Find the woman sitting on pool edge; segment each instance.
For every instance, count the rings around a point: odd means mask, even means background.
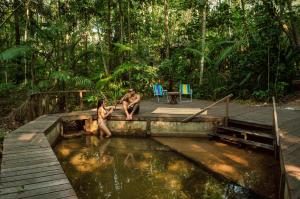
[[[100,136],[101,138],[105,135],[106,139],[107,138],[111,136],[111,133],[106,124],[107,118],[113,111],[112,107],[108,112],[105,108],[105,103],[103,99],[102,99],[98,101],[97,109],[97,113],[98,119],[97,118],[98,123],[98,127],[100,132]]]

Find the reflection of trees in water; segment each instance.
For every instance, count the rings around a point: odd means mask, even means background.
[[[84,198],[107,198],[105,197],[114,198],[221,198],[238,198],[245,195],[236,193],[241,191],[238,186],[232,185],[215,178],[199,168],[192,163],[184,159],[176,153],[167,151],[157,143],[151,140],[118,138],[106,139],[102,141],[89,136],[86,140],[81,140],[82,144],[81,148],[73,151],[67,156],[68,160],[62,158],[62,162],[68,162],[63,166],[75,190],[80,190],[78,196]],[[69,162],[75,157],[81,157],[82,168]],[[80,169],[85,168],[84,172]]]

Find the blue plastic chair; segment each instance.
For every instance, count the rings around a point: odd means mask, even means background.
[[[165,95],[166,97],[166,102],[169,103],[168,92],[168,91],[163,89],[162,85],[158,83],[157,83],[153,85],[153,88],[154,96],[158,97],[157,98],[157,102],[160,103],[158,102],[163,101],[159,99],[164,97]]]

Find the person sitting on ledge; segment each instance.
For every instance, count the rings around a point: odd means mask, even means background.
[[[139,103],[141,99],[140,95],[136,93],[134,89],[129,89],[128,93],[123,96],[121,100],[120,100],[123,106],[124,111],[126,115],[126,120],[132,120],[133,113],[134,114],[138,114],[139,112]]]
[[[111,136],[111,133],[106,124],[107,118],[113,111],[112,107],[108,112],[105,108],[105,104],[104,100],[99,100],[98,103],[97,107],[98,125],[100,131],[100,135],[101,139],[105,134],[106,139],[107,138]]]

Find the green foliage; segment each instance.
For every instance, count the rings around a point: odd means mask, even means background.
[[[203,98],[214,99],[220,98],[229,93],[233,93],[241,99],[253,98],[257,100],[267,100],[271,94],[281,98],[291,90],[291,80],[300,76],[300,67],[299,44],[294,37],[300,34],[300,10],[298,6],[288,1],[281,5],[279,1],[244,1],[244,6],[238,1],[208,1],[200,0],[140,1],[134,0],[114,1],[105,0],[101,1],[62,1],[58,2],[30,1],[28,7],[30,14],[29,20],[25,15],[23,3],[16,12],[19,16],[19,20],[8,20],[1,25],[0,43],[0,58],[2,82],[12,82],[17,85],[28,83],[23,87],[29,88],[33,92],[51,90],[98,89],[94,96],[88,96],[86,100],[94,102],[99,98],[110,98],[114,100],[121,96],[127,88],[134,87],[149,96],[152,92],[150,86],[155,81],[173,82],[173,85],[164,85],[171,89],[176,90],[180,81],[190,83],[194,91],[194,96]],[[202,52],[202,14],[206,2],[207,6],[205,41],[204,49]],[[4,7],[7,11],[0,13],[5,20],[16,9],[8,0],[4,0]],[[167,2],[169,3],[168,18],[168,37],[166,37],[164,9]],[[199,86],[200,78],[200,65],[204,58],[203,84]],[[166,52],[166,46],[170,46],[168,58]],[[16,40],[20,40],[20,45],[16,45]],[[19,39],[16,32],[19,27]]]
[[[117,48],[118,53],[129,52],[133,51],[133,49],[129,46],[124,44],[118,43],[114,43],[114,44]]]
[[[90,79],[80,76],[76,76],[72,78],[71,77],[70,84],[71,84],[76,88],[80,89],[91,88],[93,85],[92,81]]]
[[[117,67],[111,75],[107,77],[100,76],[100,80],[97,82],[96,87],[99,92],[97,95],[97,99],[103,98],[110,99],[114,104],[122,96],[126,93],[129,87],[134,88],[139,92],[140,92],[144,95],[150,94],[151,87],[150,89],[151,84],[157,77],[157,68],[155,67],[140,65],[130,63],[126,63]]]
[[[0,143],[3,143],[5,137],[8,133],[9,132],[3,129],[0,129]]]
[[[71,79],[71,75],[70,72],[66,71],[53,71],[50,75],[51,78],[58,81],[63,82],[67,81]]]
[[[19,46],[15,47],[12,47],[0,53],[0,61],[7,61],[17,58],[21,56],[22,56],[26,55],[24,54],[30,52],[32,50],[31,47],[27,46]]]
[[[6,96],[11,94],[12,93],[17,92],[17,90],[18,90],[16,85],[12,83],[0,83],[0,96]]]
[[[252,95],[254,98],[255,99],[259,101],[261,101],[265,100],[268,96],[268,91],[262,90],[256,90],[258,91],[254,91]]]

